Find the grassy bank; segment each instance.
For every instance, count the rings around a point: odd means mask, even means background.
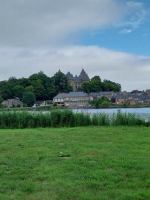
[[[45,111],[56,110],[60,109],[60,107],[54,106],[56,107],[50,106],[39,106],[35,107],[21,107],[17,108],[19,107],[9,108],[2,108],[0,109],[1,113],[3,111]],[[62,110],[63,109],[68,109],[66,107],[61,107]]]
[[[118,126],[122,125],[133,126],[150,126],[150,121],[146,122],[142,119],[138,118],[135,114],[127,113],[121,113],[119,110],[115,115],[115,113],[111,116],[108,114],[103,113],[97,114],[93,114],[91,117],[89,114],[81,113],[73,113],[73,111],[69,110],[60,111],[62,110],[56,110],[48,113],[43,114],[41,113],[30,113],[25,111],[21,112],[8,112],[10,111],[0,113],[0,127],[1,129],[14,128],[26,128],[47,127],[69,127],[88,126],[92,126],[90,125],[99,126]]]
[[[121,105],[111,105],[107,108],[119,108],[117,109],[122,108],[149,108],[150,107],[150,103],[149,105],[125,105],[127,106]]]
[[[93,127],[63,128],[50,129],[46,128],[14,130],[0,130],[0,199],[3,200],[56,200],[70,200],[74,199],[83,200],[142,200],[150,200],[150,161],[149,157],[150,143],[150,128],[148,127],[100,127],[95,126]]]
[[[60,110],[58,109],[64,110],[68,110],[69,108],[64,106],[60,107],[54,106],[39,106],[35,107],[30,107],[16,108],[18,107],[12,108],[0,108],[1,113],[3,111],[15,111],[13,110],[22,111],[20,110],[25,111],[45,111]],[[106,108],[105,109],[116,108],[114,109],[129,108],[149,108],[150,106],[150,105],[125,105],[127,106],[121,105],[117,105],[113,104],[115,105],[110,105],[108,106],[110,107]],[[92,105],[91,107],[87,107],[86,109],[95,109]],[[85,109],[80,107],[79,107],[76,109]],[[100,109],[104,109],[105,108],[98,108]]]

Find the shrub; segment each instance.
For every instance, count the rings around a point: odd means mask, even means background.
[[[108,101],[104,101],[101,105],[102,108],[108,108],[109,104]]]
[[[53,106],[56,107],[57,105],[56,101],[54,104],[53,102]]]
[[[5,104],[4,106],[1,102],[0,104],[0,108],[5,108]]]

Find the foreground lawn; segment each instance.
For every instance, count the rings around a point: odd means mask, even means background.
[[[80,127],[76,128],[65,128],[49,129],[47,128],[15,130],[0,130],[0,200],[73,200],[122,200],[150,200],[150,128],[142,127]]]

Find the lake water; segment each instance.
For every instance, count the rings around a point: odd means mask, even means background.
[[[92,114],[97,113],[106,113],[112,115],[110,114],[117,113],[118,109],[119,110],[123,113],[134,113],[141,118],[146,119],[144,120],[149,121],[150,119],[150,108],[119,108],[121,109],[115,108],[111,108],[113,109],[73,109],[73,112],[80,112]]]
[[[110,108],[108,109],[72,109],[73,112],[77,112],[81,113],[79,112],[87,113],[91,115],[95,113],[105,113],[111,115],[114,113],[118,113],[116,112],[119,110],[123,113],[134,113],[139,117],[146,120],[146,121],[150,121],[150,108],[119,108],[121,109],[115,108]],[[29,111],[27,112],[34,113],[38,113],[40,112],[45,113],[52,112],[50,111],[38,111],[34,110],[36,111]]]

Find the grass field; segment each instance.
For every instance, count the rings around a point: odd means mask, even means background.
[[[129,127],[125,126],[109,127],[96,127],[65,128],[48,128],[26,129],[0,130],[0,200],[86,200],[150,200],[150,127]]]

